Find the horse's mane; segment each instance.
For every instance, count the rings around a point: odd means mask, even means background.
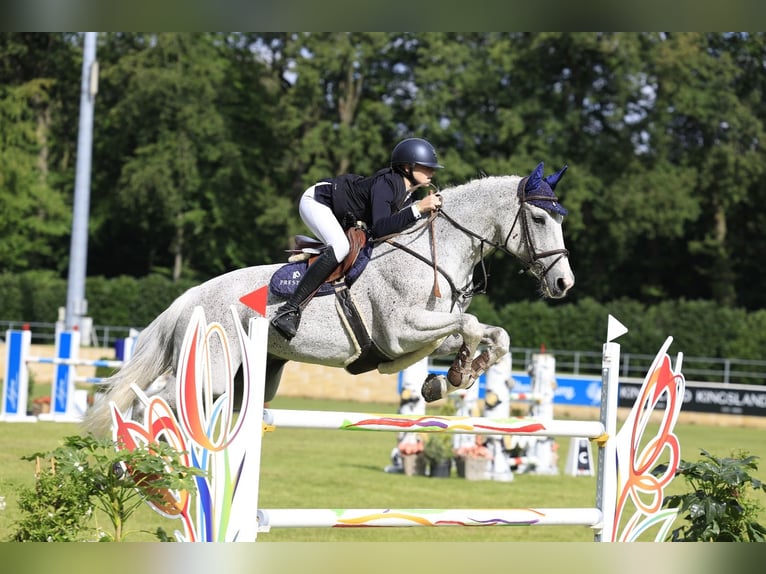
[[[452,194],[462,190],[475,184],[479,184],[479,188],[481,188],[483,184],[515,177],[521,179],[521,177],[516,174],[490,175],[480,169],[479,175],[461,183],[450,184],[438,190],[438,193]]]

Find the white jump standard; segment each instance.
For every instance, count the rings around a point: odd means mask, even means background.
[[[75,383],[99,384],[104,378],[76,376],[76,367],[104,367],[116,369],[124,365],[124,360],[84,359],[78,358],[80,343],[80,331],[57,331],[53,358],[30,355],[32,333],[27,329],[21,330],[7,330],[6,335],[6,371],[3,383],[3,400],[0,412],[0,421],[11,422],[34,422],[38,420],[50,420],[60,422],[77,422],[81,420],[87,405],[87,391],[81,391],[75,388]],[[48,364],[53,366],[53,372],[51,394],[51,412],[34,416],[27,416],[29,376],[29,363]],[[124,339],[125,361],[129,358],[135,338]]]

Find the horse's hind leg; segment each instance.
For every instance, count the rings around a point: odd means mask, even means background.
[[[276,357],[268,356],[266,365],[264,401],[267,402],[271,401],[276,396],[283,372],[283,369],[287,361]]]

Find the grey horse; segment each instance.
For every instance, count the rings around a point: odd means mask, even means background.
[[[509,352],[510,337],[504,328],[484,324],[466,311],[474,290],[474,269],[491,253],[498,249],[518,257],[539,281],[542,295],[561,299],[575,283],[564,242],[562,224],[566,212],[553,192],[565,169],[544,178],[542,162],[527,178],[514,175],[477,178],[461,185],[441,190],[442,206],[431,218],[419,221],[403,233],[376,241],[368,266],[347,291],[375,351],[371,367],[385,374],[395,373],[430,355],[456,355],[447,377],[430,377],[423,385],[425,400],[435,400],[455,390],[470,387],[487,368]],[[85,427],[96,435],[107,432],[111,422],[110,402],[123,412],[139,407],[132,384],[149,394],[158,393],[173,406],[175,402],[174,374],[189,320],[195,307],[201,306],[208,321],[220,323],[231,341],[237,338],[230,306],[234,305],[244,326],[256,313],[239,299],[266,284],[281,264],[243,268],[218,276],[184,292],[139,334],[131,360],[106,381],[107,395],[86,413]],[[275,398],[285,362],[295,361],[349,369],[360,357],[359,339],[341,313],[335,296],[314,297],[303,311],[300,329],[291,342],[269,329],[265,401]],[[284,300],[269,292],[266,314],[269,319]],[[241,364],[238,347],[233,346],[230,359],[236,370]],[[151,384],[158,380],[170,381],[163,385]],[[486,348],[478,355],[479,345]]]

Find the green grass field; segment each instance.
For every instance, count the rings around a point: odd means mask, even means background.
[[[591,507],[595,505],[596,477],[517,475],[513,482],[469,481],[456,477],[454,469],[452,478],[435,478],[389,474],[382,472],[396,439],[393,433],[367,433],[326,430],[278,429],[264,438],[260,501],[261,508],[504,508],[527,507]],[[391,542],[414,541],[504,542],[509,541],[591,541],[594,533],[585,527],[550,526],[546,527],[494,527],[311,529],[307,528],[279,529],[259,535],[259,541],[387,541]],[[82,433],[76,424],[40,422],[36,423],[0,423],[0,497],[5,497],[6,508],[0,511],[0,541],[7,541],[13,531],[13,522],[19,518],[16,495],[20,486],[33,484],[33,465],[19,457],[57,447],[62,437]],[[766,445],[759,430],[682,424],[676,427],[684,460],[697,460],[701,448],[722,456],[740,450],[765,458]],[[395,412],[395,406],[279,398],[270,405],[274,408],[376,412]],[[181,524],[157,515],[147,507],[142,509],[127,525],[134,532],[127,539],[137,541],[155,541],[153,532],[159,525],[170,533]],[[559,439],[559,466],[563,471],[570,439]],[[670,493],[684,492],[687,486],[680,479],[671,484]],[[763,479],[766,473],[762,467],[755,475]],[[761,511],[760,523],[766,523],[766,512]],[[766,498],[760,496],[759,502],[766,507]]]

